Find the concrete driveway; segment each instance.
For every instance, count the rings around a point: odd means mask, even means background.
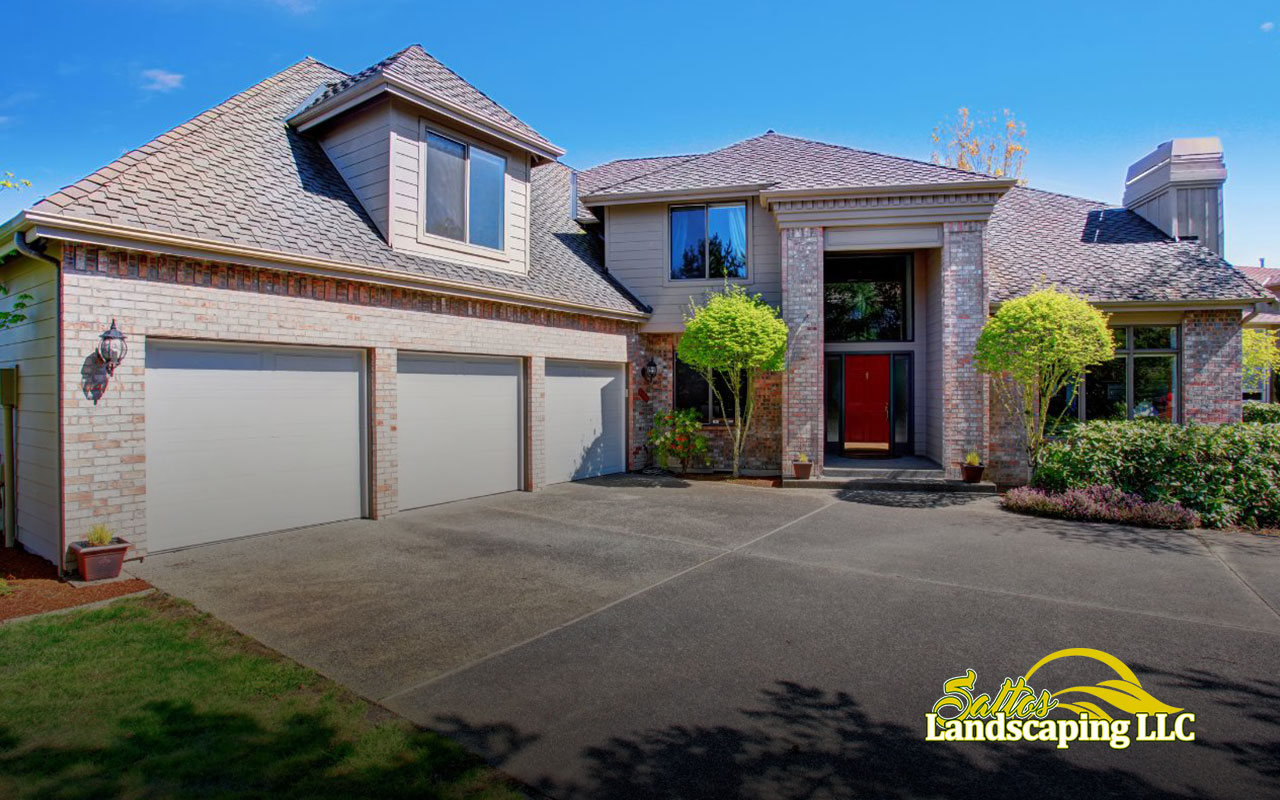
[[[1160,532],[1039,520],[1002,513],[993,498],[958,495],[843,494],[620,476],[409,512],[385,521],[335,524],[150,557],[136,573],[422,725],[448,733],[539,792],[565,798],[690,797],[1280,797],[1280,538],[1244,534]],[[1194,743],[1135,742],[1123,751],[1092,741],[1057,750],[1052,743],[941,743],[925,741],[925,719],[949,678],[974,669],[979,690],[994,694],[1005,675],[1016,678],[1047,654],[1069,647],[1097,648],[1121,658],[1159,701],[1196,713]],[[1071,658],[1045,667],[1030,683],[1053,690],[1116,678],[1095,662]]]

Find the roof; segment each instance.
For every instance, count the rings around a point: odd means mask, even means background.
[[[1176,241],[1132,211],[1092,201],[1024,187],[1014,187],[998,201],[989,222],[985,241],[992,302],[1007,300],[1048,284],[1073,290],[1096,302],[1174,302],[1186,300],[1228,300],[1263,299],[1269,296],[1259,285],[1200,243]]]
[[[1237,266],[1236,269],[1248,276],[1262,286],[1280,291],[1280,269],[1276,269],[1264,267],[1259,267]]]
[[[588,171],[603,176],[613,174],[623,175],[621,180],[600,187],[589,193],[601,197],[667,192],[678,192],[738,186],[759,186],[773,190],[784,190],[931,184],[947,184],[993,181],[994,177],[925,162],[788,136],[769,131],[763,135],[742,141],[712,152],[679,160],[633,176],[625,176],[625,168],[615,168],[616,161]]]
[[[606,163],[578,173],[578,191],[579,197],[590,194],[604,187],[640,176],[697,157],[696,155],[675,155],[643,158],[621,159]],[[579,201],[577,219],[584,221],[597,221],[596,216]]]
[[[392,250],[317,141],[286,126],[283,121],[317,86],[343,81],[345,74],[308,58],[228,100],[36,204],[31,211],[157,233],[178,235],[282,254],[381,268],[421,276],[616,312],[648,310],[605,273],[596,240],[569,217],[569,168],[553,162],[534,168],[531,175],[531,254],[528,275],[513,274]]]
[[[428,97],[441,99],[449,104],[463,108],[485,121],[516,132],[548,149],[560,153],[564,152],[542,136],[535,130],[429,54],[417,43],[359,72],[333,81],[308,102],[303,98],[298,99],[306,106],[296,108],[290,117],[326,104],[379,77],[388,77],[400,80]]]

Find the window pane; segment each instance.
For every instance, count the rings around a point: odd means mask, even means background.
[[[710,420],[709,389],[708,384],[700,373],[682,361],[677,358],[675,372],[675,408],[681,410],[690,408],[699,410],[703,422]]]
[[[910,391],[910,377],[909,370],[911,362],[909,356],[904,354],[894,354],[892,364],[893,441],[897,445],[905,445],[909,443],[910,425],[910,411],[909,407]]]
[[[1079,394],[1074,385],[1068,385],[1051,398],[1048,404],[1046,426],[1046,434],[1055,435],[1068,429],[1071,425],[1079,423]]]
[[[473,147],[470,152],[469,242],[496,249],[503,249],[504,194],[506,162],[504,158]]]
[[[824,370],[826,386],[825,442],[832,443],[841,442],[840,425],[843,384],[843,375],[842,370],[843,356],[827,356]]]
[[[1086,376],[1085,391],[1085,407],[1086,419],[1091,420],[1103,419],[1122,420],[1127,418],[1126,369],[1126,358],[1117,358],[1091,369]]]
[[[1175,349],[1177,345],[1176,336],[1176,327],[1134,327],[1134,349]]]
[[[708,264],[709,276],[713,278],[746,278],[746,209],[744,204],[729,206],[713,206],[708,209]]]
[[[672,208],[670,214],[671,244],[671,279],[706,278],[705,250],[706,212],[704,207],[694,207]]]
[[[465,146],[434,134],[428,134],[426,193],[426,232],[462,241],[464,237],[463,225],[465,158]]]
[[[714,396],[710,401],[715,403],[716,413],[712,421],[732,420],[734,416],[734,398],[731,387],[731,382],[726,374],[717,372],[715,376],[717,389],[719,393],[719,403]],[[745,402],[746,379],[744,374],[741,384],[740,402]]]
[[[1152,417],[1171,422],[1175,421],[1176,371],[1176,356],[1158,356],[1138,357],[1134,359],[1134,417]]]
[[[909,339],[907,266],[910,260],[899,257],[835,257],[827,258],[824,270],[825,336],[828,341],[903,341]]]

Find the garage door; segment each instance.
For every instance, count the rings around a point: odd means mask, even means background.
[[[403,353],[399,354],[397,435],[400,509],[404,509],[522,489],[521,360],[501,358],[435,356]]]
[[[625,471],[625,374],[623,365],[560,361],[548,361],[546,365],[546,481],[551,484]]]
[[[152,342],[147,342],[145,387],[148,548],[153,551],[362,516],[365,459],[363,361],[359,351]]]

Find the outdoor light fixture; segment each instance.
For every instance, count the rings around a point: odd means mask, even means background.
[[[652,382],[657,373],[658,369],[656,362],[651,358],[647,364],[641,369],[641,374],[646,382]]]
[[[126,337],[116,326],[114,318],[109,329],[100,335],[100,342],[97,349],[98,356],[105,365],[108,375],[113,374],[115,369],[124,358],[127,353]]]

